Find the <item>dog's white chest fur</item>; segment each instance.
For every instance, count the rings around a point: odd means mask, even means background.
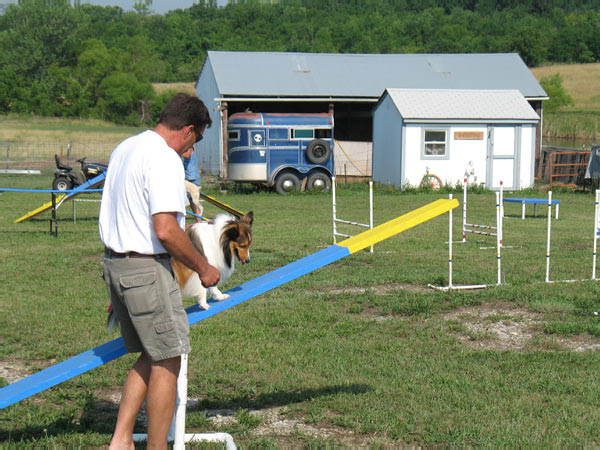
[[[200,243],[208,263],[218,269],[220,273],[220,280],[218,286],[229,279],[234,270],[235,260],[234,255],[231,255],[231,265],[227,265],[226,258],[221,243],[221,237],[224,227],[231,217],[226,215],[218,215],[213,222],[203,222],[192,225],[189,234],[192,241],[197,248]],[[207,289],[203,286],[197,273],[193,273],[189,278],[186,284],[183,288],[183,297],[196,297],[198,304],[204,309],[209,309],[207,301],[207,290],[215,300],[221,301],[229,298],[229,294],[224,294],[215,286]]]

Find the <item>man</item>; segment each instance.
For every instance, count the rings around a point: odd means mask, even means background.
[[[197,151],[193,147],[182,156],[182,160],[185,171],[185,186],[189,203],[193,213],[196,215],[196,221],[201,223],[202,219],[197,216],[202,216],[203,208],[200,202],[201,177],[199,172],[197,158]]]
[[[207,287],[216,285],[219,280],[219,272],[198,253],[183,231],[185,224],[185,202],[184,171],[180,156],[200,140],[205,129],[211,122],[207,109],[200,99],[186,94],[178,94],[164,107],[157,127],[127,139],[117,146],[111,155],[101,203],[99,222],[99,236],[105,246],[104,277],[128,352],[142,352],[125,381],[116,427],[109,448],[133,448],[132,434],[137,413],[145,399],[148,422],[147,448],[166,448],[168,432],[175,406],[177,379],[180,367],[180,355],[190,352],[188,323],[179,288],[174,278],[170,265],[170,256],[175,257],[198,273],[203,285]]]

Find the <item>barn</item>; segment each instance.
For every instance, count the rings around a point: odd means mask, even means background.
[[[334,117],[336,146],[334,150],[337,173],[371,176],[372,167],[371,149],[373,134],[372,111],[386,88],[430,89],[518,90],[541,117],[542,101],[548,98],[545,92],[519,56],[514,53],[492,54],[330,54],[310,53],[209,51],[196,84],[196,95],[205,101],[211,113],[213,124],[199,145],[199,164],[203,171],[227,178],[227,153],[224,146],[227,142],[227,118],[234,113],[246,111],[280,113],[332,113]],[[541,141],[541,125],[536,128],[538,146]]]
[[[469,183],[479,184],[491,189],[499,188],[501,181],[506,189],[516,190],[533,186],[536,136],[536,128],[540,117],[518,90],[462,90],[448,89],[426,90],[404,89],[387,89],[373,110],[373,181],[392,185],[398,188],[421,185],[425,177],[431,177],[440,180],[442,184],[454,186],[461,183],[466,176]]]

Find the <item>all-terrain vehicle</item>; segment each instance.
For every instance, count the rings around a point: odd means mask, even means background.
[[[81,185],[93,178],[106,171],[108,166],[104,164],[86,162],[86,157],[77,160],[81,165],[81,170],[74,170],[71,166],[61,163],[59,156],[55,154],[56,167],[54,174],[54,180],[52,186],[53,190],[69,190]]]

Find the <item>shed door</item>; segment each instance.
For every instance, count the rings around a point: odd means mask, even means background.
[[[488,128],[488,146],[486,187],[490,189],[499,189],[501,180],[505,189],[518,189],[515,185],[515,172],[517,161],[516,128],[513,126],[492,126]]]

